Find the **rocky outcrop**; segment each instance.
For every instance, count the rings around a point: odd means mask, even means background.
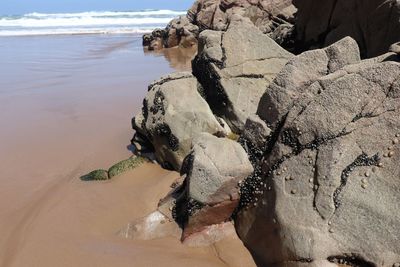
[[[137,131],[132,143],[139,154],[145,154],[153,149],[157,160],[165,167],[179,171],[184,158],[189,154],[193,138],[198,134],[204,132],[210,133],[220,137],[227,136],[235,140],[235,134],[241,133],[248,117],[256,113],[259,101],[266,88],[293,55],[282,48],[256,27],[247,19],[240,16],[234,16],[226,32],[205,30],[200,35],[199,54],[193,62],[193,75],[189,73],[178,73],[163,78],[150,85],[148,94],[143,104],[142,112],[132,120],[132,127]]]
[[[156,50],[164,47],[169,48],[177,46],[189,47],[195,45],[200,32],[207,30],[225,31],[231,21],[233,16],[242,16],[250,19],[250,21],[264,33],[272,34],[280,25],[286,25],[286,28],[292,28],[294,16],[296,9],[292,4],[292,0],[201,0],[197,0],[189,10],[186,17],[183,16],[173,20],[165,29],[158,29],[149,34],[143,35],[143,45],[151,50]]]
[[[290,60],[266,91],[257,112],[271,129],[271,133],[262,149],[262,153],[248,152],[257,158],[254,174],[243,183],[240,208],[235,221],[237,231],[259,266],[335,266],[340,263],[352,266],[396,266],[400,261],[400,230],[398,226],[400,222],[399,204],[400,200],[400,168],[398,163],[400,159],[400,63],[392,60],[398,58],[393,52],[373,59],[361,61],[357,46],[354,40],[347,38],[325,49],[308,51]],[[259,124],[260,132],[265,132],[266,125]]]
[[[273,32],[274,29],[283,22],[293,22],[293,14],[296,12],[291,0],[282,0],[278,1],[274,0],[221,0],[197,0],[188,12],[188,16],[191,22],[199,26],[202,30],[206,29],[222,31],[226,30],[232,16],[239,15],[249,18],[263,33],[268,33]]]
[[[189,154],[191,147],[193,138],[200,133],[205,132],[221,136],[226,136],[227,132],[219,122],[210,109],[207,103],[201,96],[202,88],[195,78],[189,73],[183,72],[169,75],[160,79],[149,86],[149,91],[143,102],[142,112],[135,117],[132,121],[132,125],[137,133],[133,140],[133,144],[137,148],[138,144],[147,147],[145,143],[151,143],[155,153],[156,159],[166,168],[171,169],[180,170],[183,159]],[[145,140],[144,144],[140,142],[140,139]]]
[[[356,42],[348,37],[325,49],[308,51],[290,60],[283,70],[279,73],[274,81],[270,85],[265,93],[261,98],[257,113],[263,120],[273,126],[282,122],[283,117],[284,117],[303,92],[304,89],[321,77],[334,72],[347,65],[357,63],[360,61],[359,49]],[[315,86],[314,90],[321,91],[321,88]]]
[[[195,46],[197,43],[197,37],[199,33],[199,27],[191,23],[186,16],[181,16],[174,19],[169,23],[165,29],[155,29],[152,33],[143,35],[143,46],[148,48],[150,50],[158,50],[164,48],[170,48],[178,46],[185,48],[189,48]]]
[[[239,133],[241,132],[248,116],[255,113],[260,99],[266,88],[293,55],[282,48],[266,35],[261,32],[247,19],[239,16],[234,16],[226,32],[218,31],[205,31],[200,34],[199,45],[199,53],[193,63],[193,72],[203,86],[205,98],[215,114],[221,117],[227,122],[234,132]]]
[[[151,85],[142,112],[131,122],[137,133],[134,142],[145,141],[154,149],[157,159],[166,167],[181,170],[182,180],[176,190],[160,204],[159,211],[166,216],[172,216],[183,228],[183,240],[234,218],[237,232],[259,266],[397,266],[400,262],[400,212],[400,168],[398,163],[400,159],[400,52],[397,33],[398,3],[389,1],[374,1],[366,3],[357,1],[294,1],[300,10],[296,26],[280,24],[266,35],[254,19],[246,15],[263,1],[203,1],[197,1],[188,18],[199,27],[199,52],[193,63],[193,74],[182,73],[163,78]],[[301,49],[316,48],[294,57],[275,42]],[[382,29],[374,40],[379,24]],[[375,16],[377,25],[369,22]]]
[[[325,1],[315,0],[294,0],[293,2],[298,9],[296,17],[296,42],[299,50],[305,51],[311,48],[327,46],[347,36],[354,38],[359,44],[363,58],[376,56],[385,53],[391,44],[400,40],[400,2],[397,0],[373,0],[369,1],[357,0],[329,0]]]
[[[226,138],[218,138],[209,134],[205,133],[198,136],[194,141],[192,151],[185,160],[185,163],[181,171],[182,175],[186,175],[182,198],[178,202],[176,206],[176,218],[182,225],[184,230],[183,235],[183,239],[196,232],[200,232],[209,226],[222,223],[229,220],[239,201],[239,183],[252,173],[253,168],[244,149],[236,142]]]

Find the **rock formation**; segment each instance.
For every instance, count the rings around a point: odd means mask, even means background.
[[[240,237],[248,248],[259,266],[331,266],[329,262],[347,264],[351,266],[391,266],[400,260],[400,227],[400,205],[400,169],[399,165],[400,147],[399,141],[400,131],[400,66],[394,53],[389,53],[377,58],[361,61],[356,42],[348,37],[323,50],[308,51],[292,59],[283,69],[266,91],[260,102],[257,114],[271,127],[271,134],[259,158],[258,171],[245,182],[242,190],[241,209],[236,218],[236,227]],[[265,188],[256,192],[255,187]]]
[[[279,25],[283,22],[292,22],[295,10],[291,0],[197,0],[188,12],[188,17],[192,23],[198,25],[202,30],[207,29],[225,31],[233,15],[240,15],[248,18],[264,33],[270,33]]]
[[[293,22],[293,15],[296,10],[290,0],[197,0],[189,10],[186,17],[182,16],[171,21],[165,29],[158,29],[149,34],[143,35],[143,46],[151,50],[155,50],[163,48],[170,48],[176,46],[190,47],[196,44],[199,33],[205,30],[213,30],[222,31],[226,30],[233,16],[239,15],[250,19],[254,25],[260,29],[263,33],[272,33],[281,25],[285,25],[290,28]]]
[[[190,47],[196,44],[200,33],[205,30],[225,31],[234,16],[240,16],[249,18],[255,26],[268,35],[279,44],[291,51],[298,53],[312,49],[326,47],[347,36],[351,36],[359,45],[362,59],[376,56],[385,53],[391,44],[400,41],[400,4],[398,0],[374,0],[366,2],[361,0],[331,0],[325,1],[311,0],[254,0],[197,0],[186,15],[175,19],[164,29],[158,29],[149,34],[143,35],[143,45],[150,50],[155,50],[177,46]]]
[[[237,16],[225,32],[205,30],[200,36],[199,54],[193,62],[193,75],[189,73],[177,73],[162,78],[149,86],[149,92],[144,101],[142,111],[132,121],[132,126],[137,131],[132,143],[138,152],[147,152],[153,149],[157,159],[163,166],[180,171],[183,159],[189,154],[194,136],[204,132],[210,133],[220,137],[230,136],[231,131],[237,134],[241,133],[248,116],[256,113],[258,104],[265,89],[293,55],[286,51],[265,35],[246,18]]]
[[[160,204],[158,210],[172,221],[176,220],[183,229],[182,240],[202,231],[210,231],[211,225],[222,224],[233,218],[237,232],[259,266],[400,266],[400,140],[400,84],[399,1],[310,1],[294,0],[299,10],[294,27],[286,23],[274,24],[277,18],[292,21],[289,15],[285,17],[280,14],[293,9],[289,1],[222,1],[203,0],[196,2],[188,14],[189,23],[197,27],[193,36],[198,39],[198,54],[193,62],[193,73],[179,73],[164,77],[151,85],[142,110],[131,122],[137,133],[132,141],[138,152],[154,151],[156,158],[163,166],[180,171],[182,176],[175,189]],[[295,46],[299,51],[315,48],[295,56],[276,43],[286,46]]]
[[[239,143],[226,138],[219,138],[205,133],[198,136],[193,142],[193,149],[186,159],[181,172],[186,178],[183,195],[176,205],[176,218],[183,226],[184,231],[183,235],[183,239],[212,225],[222,223],[229,220],[239,201],[239,184],[253,172],[253,168],[246,153]]]
[[[391,44],[400,41],[400,2],[397,0],[372,0],[368,1],[358,0],[328,0],[324,1],[316,0],[294,0],[293,3],[298,8],[298,12],[296,16],[296,42],[299,49],[303,51],[314,47],[323,47],[331,44],[346,36],[350,36],[356,40],[360,47],[362,57],[373,57],[385,53]]]
[[[203,86],[205,98],[216,115],[221,117],[227,122],[234,132],[240,133],[248,116],[255,113],[261,96],[265,89],[292,56],[291,54],[278,45],[271,39],[256,28],[248,19],[238,16],[234,16],[226,32],[205,30],[200,34],[199,45],[199,52],[193,63],[193,72]]]
[[[192,47],[198,43],[196,39],[199,33],[199,27],[191,23],[186,16],[182,16],[172,20],[165,29],[158,29],[154,30],[151,34],[145,34],[143,37],[143,46],[151,50],[158,50],[164,48],[171,48],[176,46],[180,46],[186,48]]]
[[[143,102],[142,112],[132,120],[133,127],[137,132],[136,136],[133,143],[138,151],[142,149],[137,147],[138,143],[146,148],[146,143],[151,143],[154,149],[156,158],[165,168],[171,169],[180,170],[183,159],[189,154],[191,147],[193,137],[203,132],[206,132],[220,136],[227,136],[226,131],[211,111],[207,103],[201,96],[202,87],[190,73],[183,72],[169,75],[164,77],[150,85],[148,94]]]

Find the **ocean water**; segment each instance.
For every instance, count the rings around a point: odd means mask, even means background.
[[[105,34],[142,33],[149,32],[155,28],[164,27],[171,20],[175,17],[186,14],[184,11],[162,10],[145,10],[141,11],[114,12],[108,11],[99,12],[97,11],[90,12],[72,13],[56,13],[52,14],[36,13],[32,13],[21,15],[14,15],[0,16],[0,36],[24,36],[47,35],[89,34]]]

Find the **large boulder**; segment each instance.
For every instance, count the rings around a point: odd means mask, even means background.
[[[208,133],[204,133],[196,137],[193,144],[192,153],[186,158],[182,170],[182,174],[186,176],[184,187],[184,197],[177,203],[176,210],[177,218],[182,223],[184,231],[183,240],[194,233],[202,231],[207,227],[215,224],[219,224],[229,220],[239,201],[239,183],[252,173],[253,169],[246,153],[239,143],[226,138],[218,138]]]
[[[226,136],[227,132],[212,113],[207,103],[200,94],[202,90],[201,86],[191,74],[186,72],[182,72],[169,75],[160,79],[149,86],[149,91],[143,102],[142,112],[135,117],[132,121],[132,126],[137,132],[140,138],[135,138],[133,144],[137,146],[141,139],[151,144],[154,149],[156,158],[164,167],[171,169],[180,170],[183,159],[189,154],[191,147],[193,138],[200,133],[205,132],[221,136]]]
[[[292,59],[277,76],[265,92],[260,101],[257,112],[261,119],[272,125],[281,123],[288,111],[297,100],[301,97],[305,90],[311,84],[320,78],[328,74],[332,73],[349,64],[357,63],[361,60],[357,44],[352,38],[348,37],[324,49],[314,50],[308,51]],[[315,85],[312,89],[317,93],[320,88]]]
[[[327,46],[346,36],[350,36],[356,40],[360,46],[362,57],[371,57],[379,55],[387,51],[390,45],[395,42],[400,40],[400,2],[397,0],[327,0],[323,1],[317,0],[294,0],[293,2],[298,9],[296,20],[296,32],[298,48],[304,51],[310,48],[315,47]]]
[[[257,113],[270,125],[272,132],[255,168],[258,172],[251,176],[243,183],[240,207],[235,223],[239,236],[250,251],[259,266],[338,266],[398,266],[400,262],[400,164],[400,100],[400,63],[391,60],[394,54],[387,54],[375,59],[360,61],[354,41],[348,38],[326,49],[306,52],[292,59],[266,91]]]
[[[282,48],[266,35],[264,34],[247,19],[239,16],[234,16],[232,21],[226,32],[205,30],[200,34],[199,45],[199,52],[193,63],[193,72],[204,88],[204,94],[208,102],[214,113],[221,117],[227,122],[234,132],[239,133],[243,130],[244,125],[248,116],[255,113],[260,99],[266,88],[293,55]]]

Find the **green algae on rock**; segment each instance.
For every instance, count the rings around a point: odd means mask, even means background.
[[[95,170],[87,174],[80,177],[81,180],[84,181],[96,181],[107,180],[109,179],[108,172],[105,170],[104,170],[98,169],[100,170]]]
[[[108,175],[110,179],[123,173],[127,171],[132,170],[139,166],[140,165],[145,162],[145,158],[141,157],[134,156],[122,161],[112,166],[108,171]]]

